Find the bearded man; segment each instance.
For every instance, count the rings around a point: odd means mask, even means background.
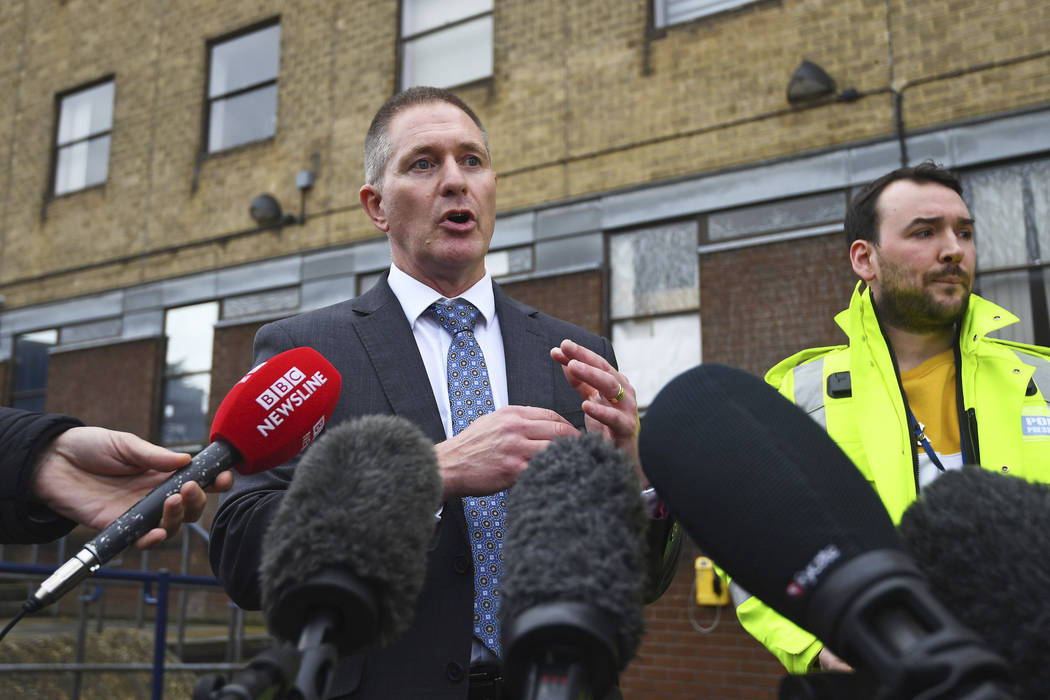
[[[923,488],[947,470],[969,464],[1039,482],[1050,482],[1050,411],[1045,397],[1050,395],[1050,349],[990,338],[986,335],[1019,320],[1010,312],[972,293],[976,260],[974,219],[964,202],[959,178],[931,162],[892,171],[859,190],[848,206],[844,224],[852,267],[860,278],[848,309],[834,319],[848,336],[849,345],[804,350],[772,367],[765,379],[819,422],[870,482],[895,523]],[[848,666],[811,634],[793,625],[738,586],[730,585],[741,624],[796,674],[814,670],[848,670]]]

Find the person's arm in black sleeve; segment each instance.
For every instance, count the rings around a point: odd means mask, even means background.
[[[212,523],[209,550],[209,558],[213,572],[233,602],[245,609],[261,609],[261,591],[259,577],[259,567],[261,563],[263,535],[274,516],[291,481],[294,461],[256,474],[238,476],[232,489],[220,497],[219,505]],[[273,323],[261,328],[255,337],[253,366],[295,346],[285,331]]]
[[[34,499],[32,489],[34,470],[41,455],[59,434],[83,424],[74,418],[60,415],[34,413],[0,406],[0,544],[31,544],[47,542],[60,538],[72,530],[76,523],[59,515]]]

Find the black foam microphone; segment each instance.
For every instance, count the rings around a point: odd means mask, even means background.
[[[260,571],[263,607],[271,634],[282,640],[298,643],[303,656],[298,685],[328,686],[336,656],[390,643],[411,626],[415,605],[425,577],[427,545],[435,529],[435,515],[440,505],[442,486],[433,445],[414,424],[396,416],[366,416],[331,428],[309,448],[295,468],[293,480],[265,534]]]
[[[642,607],[645,579],[645,534],[647,521],[635,465],[625,454],[599,435],[558,439],[534,457],[509,493],[506,517],[505,565],[501,583],[501,613],[506,687],[514,698],[603,698],[637,650],[644,627]]]
[[[744,587],[785,616],[816,635],[861,673],[869,673],[881,690],[877,697],[965,698],[1010,697],[1003,689],[1008,677],[1006,665],[936,600],[872,488],[851,462],[814,421],[757,377],[728,367],[705,364],[675,378],[654,399],[641,426],[640,451],[645,473],[691,537]]]
[[[974,467],[948,472],[923,489],[919,499],[906,510],[898,528],[940,600],[961,621],[976,631],[1011,666],[1019,696],[1026,698],[1045,698],[1050,685],[1050,546],[1050,486]]]

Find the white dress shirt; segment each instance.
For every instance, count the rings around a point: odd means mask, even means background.
[[[426,310],[432,303],[452,301],[401,270],[392,263],[388,279],[389,286],[400,303],[411,326],[418,349],[426,370],[447,438],[452,437],[452,424],[447,381],[447,355],[453,338]],[[473,332],[485,359],[496,410],[508,404],[506,369],[503,341],[495,308],[491,277],[487,271],[483,278],[459,296],[474,305],[480,312]]]

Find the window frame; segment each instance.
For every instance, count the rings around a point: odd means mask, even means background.
[[[164,324],[163,328],[164,350],[159,378],[160,383],[157,430],[157,443],[170,448],[184,450],[189,449],[198,450],[207,445],[209,425],[209,408],[213,394],[215,328],[222,320],[222,299],[207,299],[164,308]],[[171,342],[169,313],[182,309],[188,309],[194,307],[203,307],[214,304],[215,310],[215,320],[210,328],[211,338],[211,352],[207,370],[193,369],[181,371],[169,371],[169,359],[168,354]],[[165,439],[167,417],[165,413],[168,397],[168,382],[198,375],[208,375],[208,391],[205,402],[204,423],[205,431],[200,442],[172,442]]]
[[[12,339],[12,351],[10,365],[8,405],[18,408],[17,404],[20,399],[31,399],[37,397],[43,397],[45,408],[48,388],[46,376],[43,387],[24,390],[18,390],[18,376],[20,364],[18,360],[18,344],[25,337],[48,333],[54,334],[54,342],[49,343],[47,352],[49,365],[51,350],[59,345],[60,341],[59,327],[52,327],[18,333]]]
[[[670,0],[652,0],[649,4],[652,29],[656,31],[662,31],[674,27],[680,26],[726,12],[738,10],[757,3],[762,0],[709,0],[709,5],[695,11],[685,18],[671,22],[667,20],[667,6]]]
[[[1029,308],[1029,316],[1024,316],[1019,310],[1007,309],[1020,318],[1021,325],[1031,329],[1031,337],[1021,334],[1020,341],[1045,347],[1050,341],[1050,275],[1047,271],[1050,267],[1049,254],[1042,249],[1042,241],[1038,241],[1038,230],[1028,228],[1037,225],[1039,218],[1029,219],[1024,201],[1025,193],[1022,185],[1022,204],[1021,208],[1024,230],[1022,244],[1025,248],[1025,258],[1022,262],[985,266],[981,266],[980,249],[990,244],[981,242],[1003,232],[983,217],[975,233],[978,250],[978,264],[974,271],[974,293],[985,296],[987,287],[996,285],[1012,275],[1027,277],[1025,288]],[[963,199],[967,206],[976,218],[981,212],[974,201],[976,190],[973,178],[994,172],[1013,170],[1021,179],[1029,179],[1032,174],[1024,172],[1025,165],[1037,163],[1050,165],[1050,155],[1045,152],[953,169],[963,185]],[[1039,248],[1039,258],[1032,259],[1028,236],[1036,236],[1036,244]],[[1016,325],[1006,327],[1003,331],[1016,330]],[[1006,337],[1009,333],[1002,336],[997,331],[993,337]]]
[[[706,232],[705,217],[699,213],[689,215],[660,218],[620,227],[610,228],[603,231],[602,298],[602,332],[605,337],[612,340],[616,326],[632,324],[648,321],[659,321],[665,319],[694,317],[699,329],[700,344],[698,351],[701,362],[703,357],[702,347],[703,321],[701,312],[702,300],[699,296],[700,284],[700,247]],[[697,304],[675,309],[664,309],[647,313],[614,314],[613,305],[613,240],[617,237],[665,227],[694,226],[694,244],[691,254],[695,260],[697,268]]]
[[[202,107],[203,111],[201,123],[201,143],[200,152],[204,158],[225,153],[241,148],[265,142],[275,138],[277,129],[269,136],[224,147],[214,150],[210,150],[211,122],[211,110],[213,103],[226,100],[264,89],[272,85],[276,87],[278,94],[274,117],[278,118],[280,81],[281,40],[278,41],[278,69],[273,79],[251,84],[215,97],[210,97],[213,52],[216,47],[275,26],[281,26],[281,17],[277,15],[214,38],[206,40],[205,51],[205,65]]]
[[[398,93],[413,86],[405,85],[404,74],[405,63],[404,58],[404,48],[405,44],[418,39],[444,32],[488,16],[492,17],[493,26],[492,35],[493,64],[492,71],[489,75],[467,81],[442,87],[451,90],[490,83],[493,79],[495,74],[495,59],[496,39],[495,10],[496,0],[492,0],[492,8],[486,11],[479,12],[448,23],[442,24],[420,31],[408,36],[404,35],[404,0],[399,0],[397,13],[397,38],[395,52],[396,83]]]
[[[55,94],[51,155],[48,192],[49,199],[72,195],[92,189],[103,188],[109,179],[109,162],[112,145],[113,124],[116,110],[117,99],[116,88],[116,75],[112,73]],[[63,100],[75,95],[101,86],[108,83],[113,83],[113,94],[110,124],[108,129],[59,145],[59,135],[61,124]],[[61,150],[80,143],[89,142],[104,137],[110,137],[110,146],[106,155],[106,178],[102,181],[62,192],[57,192],[57,182],[59,155]]]

